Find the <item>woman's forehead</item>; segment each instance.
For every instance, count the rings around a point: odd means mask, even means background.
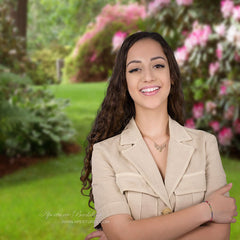
[[[147,38],[138,41],[135,43],[133,45],[129,50],[127,56],[127,61],[136,60],[146,59],[150,59],[158,57],[162,57],[166,58],[166,57],[163,51],[162,47],[159,42],[156,41],[152,39]]]

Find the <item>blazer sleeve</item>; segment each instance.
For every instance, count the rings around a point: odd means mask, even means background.
[[[96,216],[94,226],[97,229],[101,227],[101,222],[106,218],[113,215],[120,214],[127,214],[131,215],[130,210],[125,197],[120,191],[120,190],[116,183],[116,179],[115,174],[113,168],[110,163],[109,159],[109,155],[107,154],[107,150],[98,146],[94,145],[92,156],[92,188],[94,201],[94,205],[96,210]]]
[[[205,199],[213,192],[218,189],[226,185],[226,177],[222,164],[217,141],[215,136],[211,134],[208,134],[205,143],[206,141],[206,185],[207,183],[206,190]]]

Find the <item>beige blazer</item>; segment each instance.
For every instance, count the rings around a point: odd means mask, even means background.
[[[112,215],[119,214],[130,214],[135,220],[161,215],[163,210],[168,207],[174,212],[201,202],[212,192],[226,184],[226,177],[222,165],[215,136],[204,131],[187,128],[182,126],[169,117],[169,125],[170,135],[165,181],[163,182],[160,172],[133,118],[120,134],[105,140],[94,145],[92,160],[92,184],[96,215],[94,227],[99,227],[99,224],[106,218]]]

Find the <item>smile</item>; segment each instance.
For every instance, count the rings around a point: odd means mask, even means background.
[[[147,87],[140,89],[140,92],[144,94],[144,95],[151,96],[149,95],[154,95],[159,91],[160,87],[156,86],[157,87]]]

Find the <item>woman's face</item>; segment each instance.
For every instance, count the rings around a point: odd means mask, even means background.
[[[152,39],[144,39],[137,42],[129,49],[127,57],[126,68],[126,77],[128,89],[129,93],[133,100],[135,104],[136,114],[140,109],[140,111],[148,109],[157,110],[155,109],[167,110],[167,103],[168,97],[170,90],[171,85],[170,72],[167,57],[166,57],[160,44],[156,41]]]

